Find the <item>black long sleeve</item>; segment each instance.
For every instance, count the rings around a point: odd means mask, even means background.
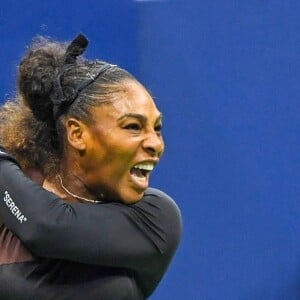
[[[178,245],[180,239],[182,226],[180,213],[178,208],[172,199],[164,193],[155,189],[148,189],[140,202],[129,206],[119,203],[83,204],[66,203],[55,195],[47,191],[27,178],[15,163],[7,160],[0,160],[0,214],[1,218],[9,229],[16,234],[28,249],[37,256],[65,259],[85,263],[105,266],[126,268],[131,270],[136,274],[137,280],[146,295],[150,295],[164,273]]]

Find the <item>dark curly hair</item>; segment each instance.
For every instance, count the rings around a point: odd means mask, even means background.
[[[91,111],[94,107],[104,103],[110,102],[119,97],[121,93],[127,93],[126,81],[130,80],[137,81],[130,73],[119,67],[103,61],[90,61],[78,56],[82,54],[87,46],[87,40],[83,35],[79,35],[70,44],[53,41],[42,37],[37,38],[29,48],[26,54],[20,63],[18,77],[18,89],[19,93],[15,100],[7,101],[0,109],[0,142],[20,163],[24,169],[37,168],[47,176],[55,174],[58,170],[59,161],[63,150],[65,138],[65,129],[62,121],[67,117],[75,117],[89,124],[92,120]]]

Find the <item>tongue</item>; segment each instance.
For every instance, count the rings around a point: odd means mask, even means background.
[[[138,177],[144,178],[145,177],[142,170],[141,169],[133,168],[131,170],[131,174],[132,174]]]

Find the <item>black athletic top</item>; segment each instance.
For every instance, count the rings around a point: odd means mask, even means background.
[[[67,203],[54,194],[47,191],[27,178],[15,163],[5,159],[0,161],[0,215],[7,227],[2,226],[0,230],[0,300],[13,299],[27,300],[38,299],[87,299],[115,300],[128,299],[135,300],[148,298],[156,287],[164,274],[179,243],[182,227],[180,211],[172,199],[164,193],[156,189],[148,189],[140,202],[130,205],[114,202],[94,204]]]

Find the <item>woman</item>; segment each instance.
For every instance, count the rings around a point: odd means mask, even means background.
[[[20,64],[19,73],[19,89],[22,101],[7,103],[0,113],[2,145],[17,159],[24,171],[36,181],[43,184],[44,189],[24,175],[14,159],[5,152],[0,152],[0,198],[0,215],[7,227],[1,228],[0,281],[0,299],[82,299],[144,299],[150,296],[163,276],[178,245],[181,233],[181,219],[179,211],[172,199],[160,191],[148,188],[150,174],[162,155],[164,147],[161,131],[161,115],[149,93],[131,74],[116,66],[100,61],[92,62],[77,58],[87,48],[87,39],[80,34],[68,47],[59,43],[44,41],[31,48]]]

